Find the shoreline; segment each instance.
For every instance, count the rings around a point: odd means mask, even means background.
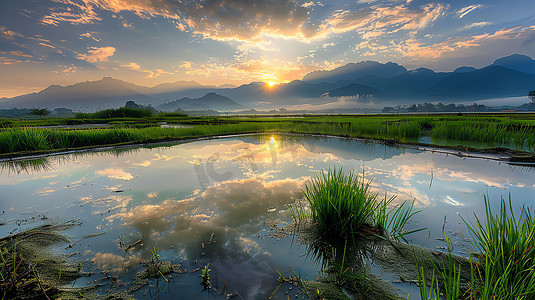
[[[395,147],[403,147],[411,149],[441,153],[461,157],[485,159],[503,162],[514,165],[518,165],[535,166],[535,154],[529,152],[514,150],[506,148],[485,148],[481,149],[462,146],[451,146],[421,143],[415,142],[401,142],[376,138],[363,138],[338,135],[272,131],[274,132],[247,132],[235,134],[212,135],[195,137],[166,139],[160,140],[150,140],[139,142],[130,142],[74,148],[62,150],[41,150],[0,154],[0,163],[3,162],[27,160],[77,153],[92,151],[100,151],[118,149],[123,149],[147,146],[162,146],[200,141],[244,136],[277,134],[278,135],[322,137],[327,138],[336,138],[382,144]]]

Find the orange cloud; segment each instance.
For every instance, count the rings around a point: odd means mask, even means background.
[[[60,23],[65,22],[76,25],[81,24],[92,24],[96,22],[101,20],[101,19],[94,10],[94,6],[89,2],[91,1],[84,0],[83,3],[77,3],[70,0],[51,0],[58,3],[69,5],[69,7],[56,7],[50,10],[49,14],[42,17],[39,23],[46,25],[58,26]]]
[[[128,64],[121,65],[121,67],[127,68],[131,70],[139,70],[141,68],[140,65],[134,62],[132,62]]]
[[[23,36],[15,32],[9,30],[4,26],[0,26],[0,38],[9,39],[13,39],[18,36]]]
[[[522,28],[519,26],[515,26],[517,27],[505,28],[497,31],[493,34],[484,34],[468,36],[458,36],[449,38],[442,42],[430,45],[426,45],[422,42],[412,39],[408,39],[399,44],[395,45],[395,50],[405,56],[410,57],[415,57],[433,59],[437,59],[446,53],[450,53],[464,49],[481,46],[485,43],[501,40],[507,40],[520,38],[523,35],[535,32],[535,28]]]
[[[33,56],[28,54],[26,54],[21,51],[10,51],[9,54],[11,55],[18,56],[22,57],[33,58]]]
[[[141,72],[147,73],[146,77],[144,78],[149,78],[149,79],[158,77],[159,76],[163,74],[173,74],[171,73],[161,69],[156,69],[155,71],[149,70],[144,70]]]
[[[109,178],[114,179],[127,180],[131,180],[135,178],[129,173],[121,169],[111,168],[106,168],[105,170],[101,170],[94,172],[99,175],[106,176]]]
[[[186,75],[193,75],[210,77],[214,76],[226,78],[231,81],[239,81],[245,78],[255,81],[264,81],[268,80],[278,82],[290,81],[302,77],[308,73],[317,70],[323,69],[327,66],[306,65],[298,63],[276,59],[264,59],[254,60],[255,59],[223,64],[212,61],[205,64],[197,65],[190,62],[185,62],[181,67],[186,70]]]
[[[103,47],[99,48],[95,47],[92,47],[88,52],[88,54],[80,54],[79,53],[78,58],[90,62],[94,63],[99,62],[106,62],[110,56],[114,55],[116,49],[113,47]]]

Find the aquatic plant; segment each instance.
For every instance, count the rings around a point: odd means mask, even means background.
[[[500,211],[495,217],[491,210],[489,200],[485,196],[485,210],[486,218],[484,223],[475,215],[475,225],[465,220],[471,234],[475,240],[475,245],[481,256],[475,266],[475,274],[471,290],[472,295],[481,299],[494,299],[531,298],[535,296],[535,221],[532,216],[529,208],[523,207],[518,218],[514,214],[510,197],[508,208],[504,199],[501,199]]]
[[[405,236],[414,233],[427,229],[425,228],[419,228],[414,230],[408,231],[404,229],[408,222],[414,215],[418,214],[421,210],[414,211],[414,200],[409,205],[405,201],[398,206],[394,206],[389,210],[387,210],[388,207],[395,198],[393,195],[390,199],[385,198],[379,205],[375,217],[375,227],[388,234],[392,238],[398,240],[402,240],[406,242]]]
[[[356,175],[352,173],[345,175],[341,167],[340,169],[330,169],[326,172],[322,172],[320,175],[316,174],[309,183],[307,183],[303,191],[305,198],[308,202],[310,210],[310,218],[315,223],[317,230],[327,237],[335,237],[345,239],[354,240],[354,234],[369,234],[378,230],[373,226],[376,212],[379,208],[380,202],[376,201],[377,195],[369,192],[370,181],[366,181],[363,176]]]
[[[211,289],[211,284],[209,280],[210,279],[209,274],[211,270],[210,268],[209,270],[209,264],[208,264],[203,268],[202,273],[200,276],[202,280],[201,283],[201,284],[203,287],[203,291]]]
[[[484,300],[489,299],[532,299],[535,295],[535,222],[528,208],[523,207],[519,218],[515,217],[510,198],[508,206],[502,197],[500,204],[500,211],[497,215],[493,215],[488,198],[484,196],[485,206],[485,222],[481,221],[478,216],[474,214],[475,224],[463,219],[475,241],[474,244],[478,251],[475,262],[470,255],[470,277],[469,288],[461,291],[461,267],[454,262],[450,247],[451,242],[449,237],[445,236],[448,247],[448,261],[441,266],[435,266],[431,283],[432,292],[427,293],[423,268],[418,268],[418,274],[421,299],[439,299],[441,294],[447,300],[464,299]],[[434,273],[440,274],[435,278]]]
[[[81,276],[80,270],[67,260],[67,255],[54,255],[50,253],[48,248],[58,243],[63,243],[69,241],[63,236],[56,232],[73,226],[75,222],[67,222],[62,224],[48,225],[43,226],[16,234],[0,238],[0,299],[49,299],[53,298],[62,291],[60,287]]]
[[[303,192],[308,206],[298,205],[290,207],[292,215],[297,223],[301,223],[311,220],[322,236],[342,240],[351,240],[355,242],[356,235],[364,236],[373,235],[383,235],[389,232],[392,237],[404,239],[405,235],[419,231],[424,228],[407,232],[403,229],[409,219],[420,211],[412,211],[414,202],[409,205],[404,203],[388,210],[387,208],[396,197],[385,198],[382,202],[377,200],[378,194],[370,191],[371,181],[365,179],[363,175],[358,175],[351,173],[345,174],[341,167],[337,169],[331,169],[316,175],[307,183]]]

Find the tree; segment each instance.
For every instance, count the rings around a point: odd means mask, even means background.
[[[535,102],[535,90],[531,90],[533,91],[530,91],[528,95],[532,102]]]
[[[39,116],[40,120],[43,116],[45,116],[51,113],[50,112],[49,110],[45,108],[44,109],[34,108],[36,109],[31,109],[32,114]]]

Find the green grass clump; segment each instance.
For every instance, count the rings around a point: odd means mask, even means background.
[[[354,234],[375,230],[373,225],[375,215],[379,208],[380,202],[376,201],[377,195],[369,191],[370,183],[361,176],[350,173],[346,176],[341,169],[334,169],[320,175],[316,175],[305,188],[304,195],[310,206],[311,219],[317,224],[317,229],[327,236],[333,236],[345,239],[353,239]]]
[[[460,266],[455,264],[451,258],[450,239],[446,236],[449,258],[447,266],[435,266],[435,271],[440,275],[431,279],[431,287],[432,293],[427,294],[423,269],[418,272],[421,299],[429,300],[444,299],[452,300],[461,299],[481,300],[494,299],[535,299],[535,221],[528,208],[523,207],[519,218],[514,215],[510,198],[508,207],[503,197],[500,203],[500,211],[497,215],[493,214],[487,197],[485,197],[485,222],[481,221],[475,214],[475,224],[465,221],[474,240],[474,244],[479,252],[477,261],[470,260],[470,281],[467,289],[462,289],[460,279],[461,273]]]
[[[484,225],[476,215],[476,224],[472,225],[465,221],[476,242],[475,244],[481,255],[482,262],[475,266],[473,285],[473,290],[480,290],[476,293],[477,299],[535,299],[535,221],[528,208],[523,208],[518,219],[512,209],[510,198],[508,210],[505,200],[501,199],[500,211],[498,215],[493,215],[487,198],[485,196],[486,218]]]
[[[308,206],[291,207],[292,215],[298,224],[311,220],[320,234],[328,239],[341,240],[354,240],[357,235],[365,236],[374,235],[383,236],[387,234],[397,239],[402,238],[407,234],[413,233],[423,229],[406,232],[402,229],[411,217],[419,211],[412,212],[413,205],[403,205],[386,210],[395,197],[389,199],[377,200],[378,194],[370,191],[370,182],[362,176],[351,173],[347,174],[340,168],[327,171],[315,176],[307,183],[303,192]]]

